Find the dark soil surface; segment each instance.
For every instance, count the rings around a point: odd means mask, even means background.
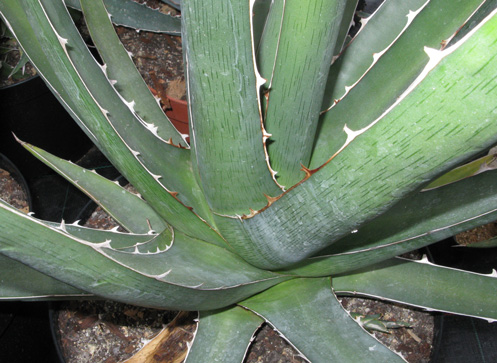
[[[481,226],[475,228],[458,234],[455,236],[455,240],[459,245],[463,245],[465,246],[470,244],[487,240],[497,236],[497,222],[493,222],[488,224]]]
[[[166,324],[174,318],[175,312],[147,309],[129,305],[121,304],[110,301],[76,301],[65,303],[60,306],[57,315],[58,337],[62,351],[67,363],[102,362],[110,363],[119,362],[129,358],[161,331]]]
[[[132,55],[133,60],[137,68],[145,81],[153,91],[161,100],[163,104],[168,105],[165,95],[180,99],[185,99],[185,85],[183,67],[182,44],[181,37],[177,36],[171,36],[147,32],[139,32],[122,27],[117,27],[117,32],[121,41],[125,47]],[[160,9],[160,11],[174,15],[179,14],[176,10],[156,0],[142,0],[138,2],[146,3],[153,8]]]
[[[424,363],[429,362],[432,349],[434,330],[434,319],[432,314],[423,311],[410,308],[406,306],[369,299],[355,298],[342,298],[341,302],[345,309],[352,312],[368,315],[380,314],[383,320],[401,322],[409,324],[409,328],[391,329],[388,334],[377,331],[373,332],[374,336],[381,342],[392,350],[402,354],[402,355],[408,362],[417,363]]]
[[[14,207],[26,213],[29,213],[29,208],[26,191],[22,187],[11,175],[8,171],[0,168],[0,198],[10,204]]]

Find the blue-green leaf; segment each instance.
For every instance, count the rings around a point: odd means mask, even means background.
[[[287,339],[304,357],[313,362],[400,362],[404,360],[384,346],[355,322],[341,306],[331,288],[331,282],[329,278],[319,279],[297,279],[282,283],[268,290],[240,303],[240,305],[252,310],[260,315]]]
[[[224,310],[208,311],[199,312],[198,325],[197,330],[194,337],[193,344],[188,353],[186,361],[188,363],[219,362],[228,363],[237,363],[242,362],[248,348],[256,331],[263,323],[263,319],[251,312],[240,307],[232,307]]]
[[[333,278],[333,287],[337,294],[354,294],[399,302],[431,310],[435,310],[481,318],[497,322],[497,304],[495,304],[495,295],[497,291],[497,275],[495,271],[489,275],[485,275],[433,265],[426,260],[416,261],[396,258],[356,272]]]

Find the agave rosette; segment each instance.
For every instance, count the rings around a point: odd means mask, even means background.
[[[82,40],[62,0],[6,0],[0,3],[0,14],[44,80],[79,125],[140,194],[136,195],[97,174],[25,143],[25,147],[101,205],[127,232],[93,230],[74,224],[52,224],[24,214],[0,202],[0,249],[2,282],[0,292],[3,299],[35,299],[96,296],[149,307],[199,311],[198,326],[187,362],[241,361],[256,329],[265,321],[273,326],[307,359],[314,362],[343,361],[402,361],[403,357],[383,346],[348,315],[337,300],[337,295],[359,294],[420,307],[495,320],[496,273],[485,275],[436,266],[426,260],[412,261],[394,257],[420,248],[467,229],[497,219],[495,171],[489,171],[423,191],[429,182],[497,144],[497,86],[497,30],[496,1],[468,0],[386,0],[364,23],[352,40],[346,37],[358,2],[342,0],[296,2],[281,0],[182,0],[181,15],[191,143],[173,127],[139,75],[112,28],[112,14],[101,0],[81,0],[81,7],[104,66],[97,63]]]

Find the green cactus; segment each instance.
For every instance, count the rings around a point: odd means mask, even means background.
[[[62,1],[3,0],[0,4],[0,14],[35,67],[78,124],[139,193],[135,195],[98,175],[23,142],[23,146],[78,187],[111,214],[128,232],[91,230],[75,224],[52,224],[18,212],[6,203],[0,202],[0,296],[4,299],[34,299],[95,296],[155,308],[199,311],[197,330],[186,362],[241,362],[255,330],[265,321],[279,331],[310,362],[401,362],[404,358],[386,348],[356,323],[338,302],[337,295],[362,295],[496,321],[497,274],[482,275],[394,257],[497,219],[496,171],[488,171],[425,191],[431,181],[487,151],[497,142],[497,13],[495,0],[387,0],[369,17],[352,41],[346,38],[357,0],[286,1],[282,0],[181,0],[182,32],[190,123],[190,142],[172,126],[149,91],[116,36],[102,0],[81,0],[81,6],[93,39],[106,65],[98,66],[83,43]]]

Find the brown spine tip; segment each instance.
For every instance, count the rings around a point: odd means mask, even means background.
[[[301,170],[305,172],[306,175],[305,176],[304,180],[305,180],[312,176],[318,169],[312,169],[312,170],[306,167],[302,164],[301,165]]]
[[[273,197],[272,197],[268,195],[264,194],[264,195],[268,201],[268,205],[266,206],[269,206],[279,199],[280,197],[281,196]]]
[[[249,208],[250,214],[241,216],[241,219],[248,219],[253,217],[261,211],[256,211],[251,208]],[[261,209],[263,210],[266,208]]]

